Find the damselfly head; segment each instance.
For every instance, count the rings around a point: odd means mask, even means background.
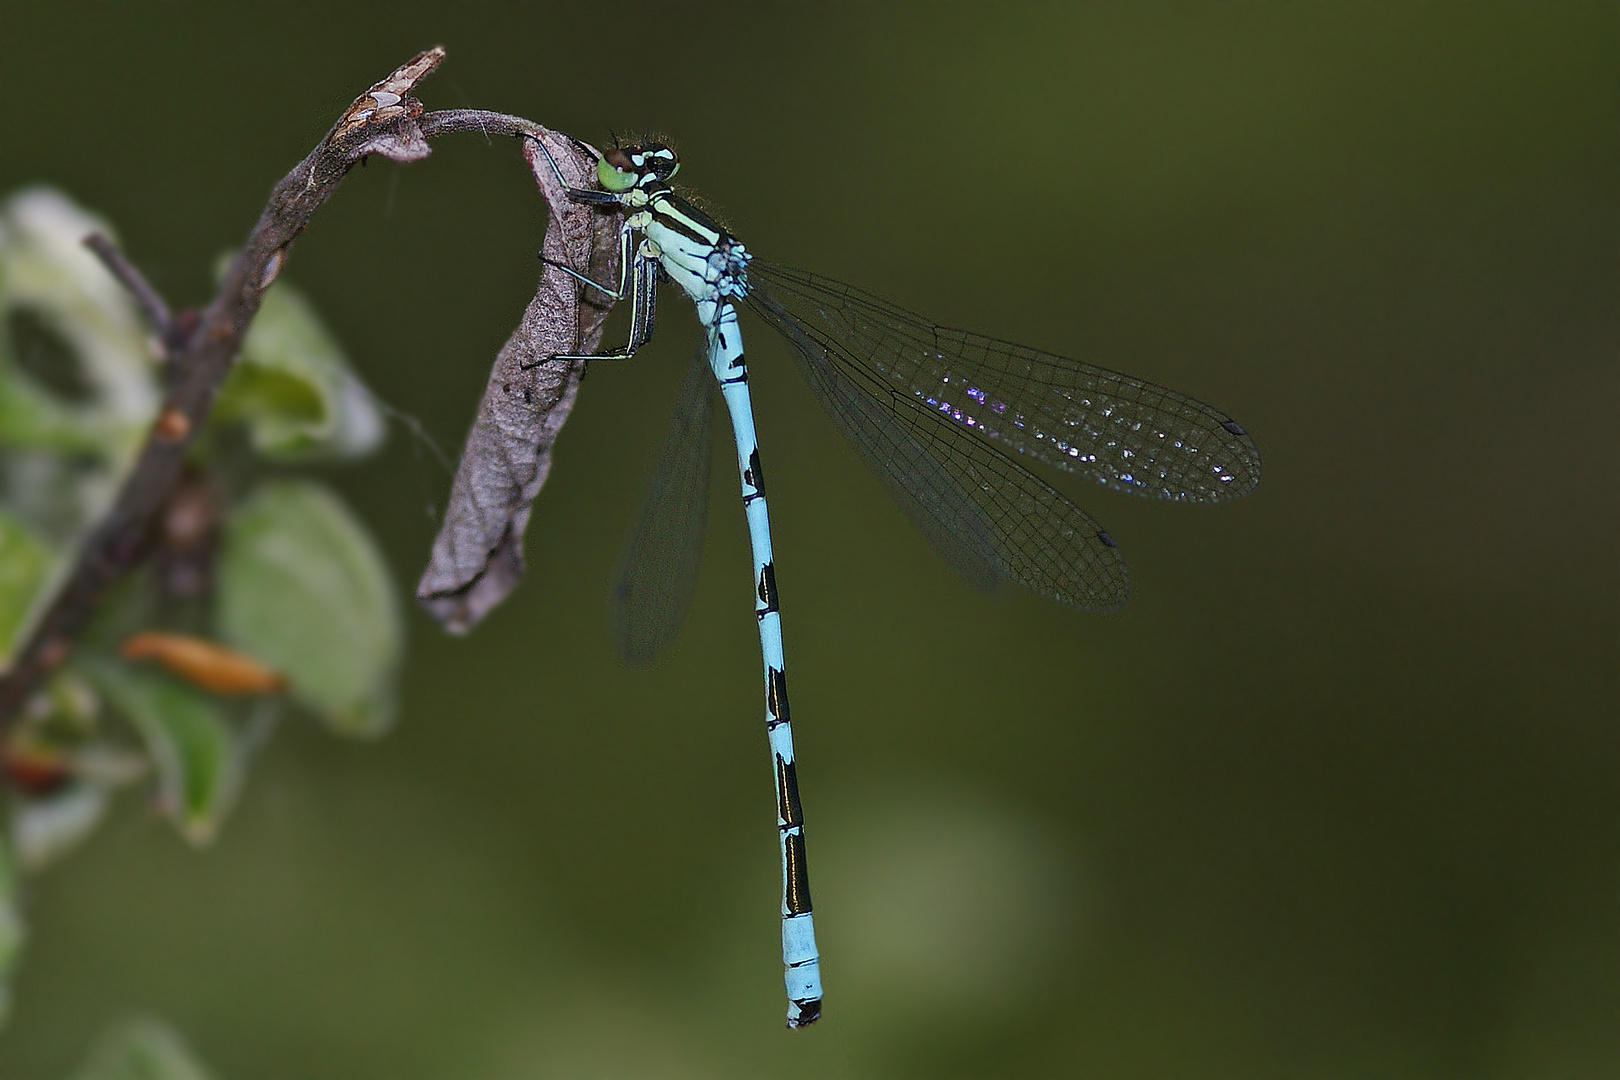
[[[605,178],[603,184],[613,190],[620,190],[654,181],[668,181],[679,169],[678,157],[674,149],[661,142],[650,141],[643,143],[609,150],[604,155],[599,173],[605,173],[609,167],[618,175],[614,180],[623,187],[612,187]]]

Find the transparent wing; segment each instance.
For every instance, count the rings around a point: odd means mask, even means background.
[[[1246,495],[1259,483],[1260,458],[1251,438],[1226,414],[1177,392],[1140,379],[1048,353],[959,330],[944,328],[850,285],[755,258],[747,269],[751,285],[763,284],[774,301],[821,346],[835,349],[839,362],[888,385],[953,426],[1060,469],[1094,479],[1112,488],[1152,498],[1210,503]]]
[[[1003,579],[1014,581],[1049,599],[1085,610],[1110,611],[1122,605],[1129,589],[1126,568],[1111,539],[1084,510],[991,446],[960,434],[929,408],[875,380],[866,368],[854,363],[838,342],[799,321],[764,288],[754,287],[748,298],[751,307],[791,343],[803,377],[837,424],[949,563],[978,585],[992,585]]]
[[[609,598],[611,624],[621,659],[634,666],[646,665],[669,646],[681,625],[695,584],[706,515],[712,454],[713,378],[703,349],[698,349],[692,359],[662,443],[646,496],[616,573]]]

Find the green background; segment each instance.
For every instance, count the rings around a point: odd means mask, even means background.
[[[610,130],[670,132],[697,187],[759,254],[850,280],[948,322],[1141,374],[1217,403],[1256,434],[1267,468],[1256,496],[1218,509],[1153,506],[1063,481],[1121,542],[1136,588],[1123,614],[1082,616],[1013,591],[983,596],[954,580],[843,445],[762,326],[747,331],[768,469],[828,1001],[816,1029],[784,1032],[776,934],[777,864],[744,531],[722,457],[699,594],[673,656],[646,672],[615,666],[603,598],[696,329],[679,295],[667,295],[659,339],[631,364],[592,369],[531,526],[529,580],[472,637],[453,641],[414,613],[400,729],[378,745],[345,744],[300,723],[279,733],[214,850],[194,854],[132,796],[87,848],[34,883],[15,1019],[0,1039],[0,1076],[61,1077],[106,1024],[133,1010],[169,1017],[225,1079],[470,1077],[1593,1077],[1620,1073],[1615,352],[1620,251],[1615,7],[1606,4],[749,4],[233,5],[0,5],[0,190],[49,181],[117,223],[127,250],[176,304],[203,299],[217,255],[244,236],[270,187],[370,83],[425,46],[449,48],[424,102],[517,112],[602,145]],[[295,248],[287,273],[320,306],[369,384],[454,453],[496,352],[533,291],[543,212],[513,144],[456,135],[421,164],[356,170]],[[384,456],[332,476],[382,537],[404,596],[421,569],[448,474],[398,429]]]

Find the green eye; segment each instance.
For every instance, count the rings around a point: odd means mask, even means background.
[[[598,160],[597,169],[599,181],[605,190],[613,192],[625,191],[633,187],[636,181],[636,177],[634,173],[618,169],[604,158]]]

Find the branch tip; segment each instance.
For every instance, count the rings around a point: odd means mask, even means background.
[[[389,123],[402,118],[410,120],[420,116],[425,109],[420,102],[408,96],[415,87],[442,62],[446,54],[444,46],[435,46],[422,52],[373,85],[353,102],[327,138],[329,142],[344,140],[353,135],[359,128]]]
[[[161,341],[169,342],[173,323],[169,306],[158,292],[107,236],[96,231],[85,236],[80,242],[96,255],[111,274],[132,296],[150,327]]]

